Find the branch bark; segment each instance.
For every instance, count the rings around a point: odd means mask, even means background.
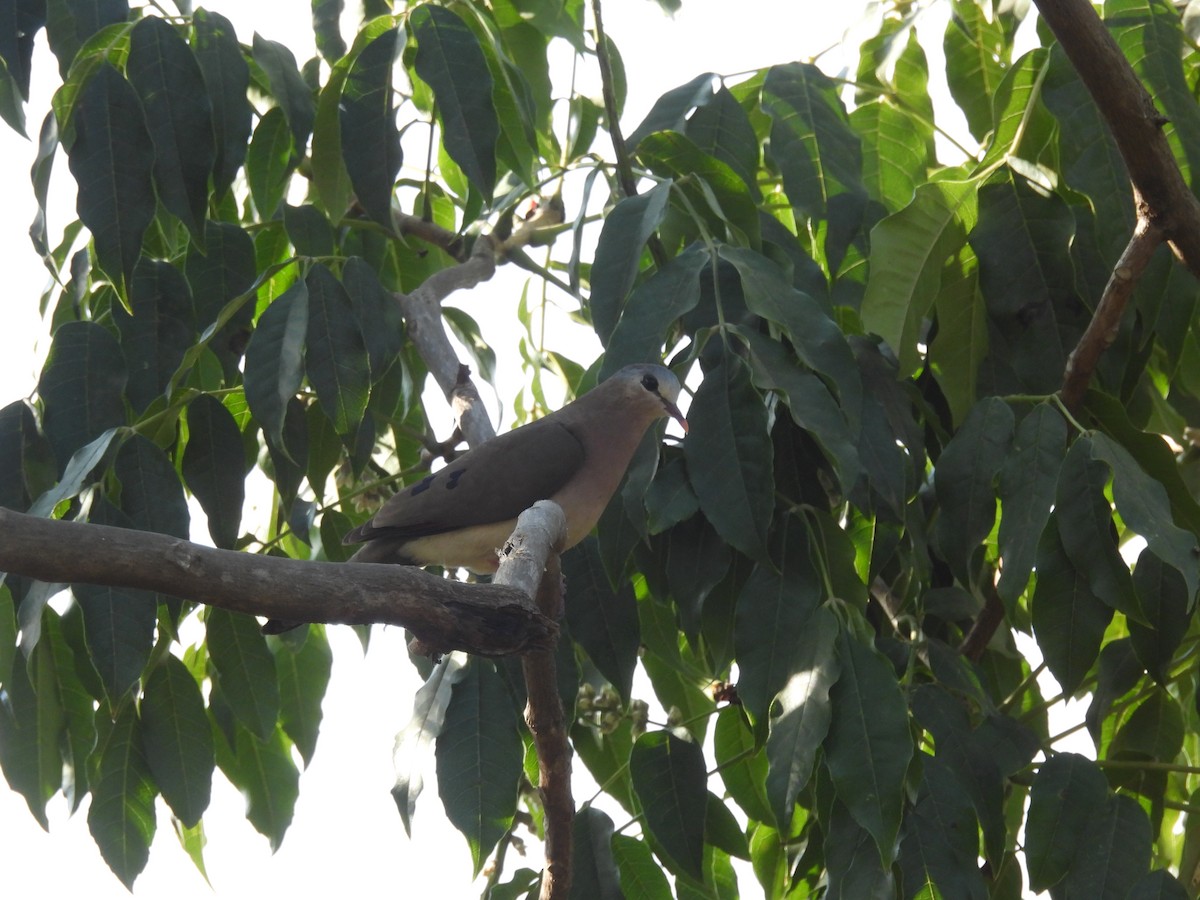
[[[533,605],[536,588],[510,584],[470,585],[444,579],[412,567],[372,564],[314,562],[209,548],[162,534],[31,516],[0,508],[0,570],[50,582],[85,583],[147,589],[243,613],[294,621],[352,624],[390,624],[405,627],[424,641],[443,650],[460,649],[486,656],[501,656],[554,646],[558,631],[557,622],[540,613]]]

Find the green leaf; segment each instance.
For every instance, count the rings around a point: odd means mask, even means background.
[[[633,785],[641,804],[646,826],[669,859],[684,872],[698,880],[703,878],[702,869],[707,800],[704,754],[697,744],[680,739],[667,731],[644,734],[634,745],[629,764]]]
[[[689,411],[689,433],[683,445],[690,477],[705,516],[728,543],[755,559],[767,560],[766,538],[773,511],[772,447],[766,428],[767,412],[762,400],[751,384],[746,367],[736,356],[728,355],[713,369],[708,372],[696,393]]]
[[[710,71],[698,75],[688,82],[670,90],[658,98],[645,118],[626,138],[626,146],[634,152],[643,139],[653,133],[664,131],[682,132],[687,122],[688,113],[711,102],[714,95],[713,85],[715,76]]]
[[[377,383],[397,359],[404,344],[404,325],[395,296],[384,288],[373,268],[363,258],[353,257],[344,262],[342,273],[342,282],[353,305],[369,358],[372,380]]]
[[[523,747],[511,701],[503,682],[490,663],[477,658],[453,690],[443,726],[436,742],[437,786],[448,820],[467,838],[476,876],[497,842],[509,828],[516,810],[518,787],[522,772]]]
[[[566,616],[571,635],[584,649],[597,669],[618,691],[627,702],[632,697],[632,681],[640,644],[640,633],[636,600],[631,586],[626,581],[617,591],[613,589],[604,570],[596,539],[590,536],[562,556],[563,575],[571,587],[566,596]]]
[[[256,33],[253,39],[252,51],[254,60],[267,75],[271,93],[286,117],[292,134],[294,148],[299,156],[304,156],[315,119],[315,107],[311,91],[299,71],[292,51],[282,44],[263,38]]]
[[[349,297],[339,281],[324,264],[318,263],[311,268],[305,281],[308,288],[308,320],[305,359],[305,370],[323,408],[339,434],[350,435],[356,430],[366,408],[370,387],[369,361],[361,332]]]
[[[323,626],[310,624],[304,643],[294,648],[290,642],[281,641],[274,655],[279,678],[280,699],[280,723],[286,735],[293,741],[307,766],[311,764],[318,738],[322,716],[322,704],[329,681],[333,657]]]
[[[897,106],[893,101],[881,98],[857,107],[849,116],[851,126],[861,137],[863,148],[863,183],[869,197],[882,205],[890,213],[902,209],[912,201],[916,187],[926,179],[926,130],[918,118]]]
[[[218,200],[226,194],[244,160],[252,125],[252,108],[247,97],[250,80],[249,70],[233,27],[227,19],[218,13],[201,8],[194,10],[192,21],[195,33],[193,49],[205,83],[210,103],[214,137],[213,196]]]
[[[760,194],[755,178],[760,164],[760,143],[748,115],[730,91],[722,85],[713,94],[710,101],[698,104],[693,114],[687,120],[683,131],[691,141],[704,152],[728,165],[744,182],[755,198]],[[680,130],[673,124],[670,130]],[[712,83],[710,74],[709,87]]]
[[[155,213],[155,196],[150,174],[155,160],[138,98],[132,87],[111,64],[100,64],[81,90],[72,115],[73,140],[67,147],[69,167],[78,185],[77,212],[92,234],[97,262],[123,295],[140,253],[143,236]]]
[[[0,583],[0,689],[8,684],[12,676],[13,668],[16,658],[18,631],[16,617],[16,609],[11,589],[6,585]]]
[[[261,218],[265,220],[274,216],[287,191],[291,172],[296,161],[293,137],[284,114],[279,107],[274,107],[261,118],[250,142],[246,160],[246,175],[255,206]]]
[[[0,56],[23,99],[28,100],[29,96],[31,68],[35,36],[46,23],[46,9],[43,0],[18,0],[6,11],[3,25],[4,35],[0,40]]]
[[[857,822],[845,804],[836,796],[832,798],[830,815],[821,817],[828,885],[826,896],[830,900],[860,900],[864,898],[891,898],[897,895],[891,868],[882,864],[878,847],[871,834]]]
[[[118,429],[110,428],[95,439],[72,455],[58,484],[42,493],[29,509],[29,515],[50,516],[61,501],[75,497],[83,488],[85,480],[105,456]]]
[[[1145,623],[1127,566],[1119,553],[1112,518],[1112,510],[1104,493],[1109,467],[1096,458],[1092,437],[1081,436],[1070,447],[1060,470],[1055,501],[1055,516],[1063,549],[1075,568],[1086,577],[1092,594],[1107,605],[1124,613],[1137,621]]]
[[[826,762],[839,798],[847,807],[853,817],[874,839],[884,866],[889,866],[894,858],[896,837],[900,826],[904,795],[905,776],[913,753],[907,706],[891,666],[876,651],[862,644],[844,630],[839,638],[838,651],[841,673],[830,694],[832,717],[824,745]]]
[[[135,267],[129,293],[129,312],[120,304],[113,305],[112,316],[120,336],[120,341],[129,375],[126,393],[134,411],[140,414],[164,393],[196,337],[195,317],[189,287],[182,273],[169,263],[142,257]]]
[[[133,882],[145,867],[156,826],[154,803],[156,793],[147,762],[134,704],[125,704],[95,752],[96,764],[91,803],[88,813],[88,826],[105,861],[125,886],[132,891]]]
[[[976,549],[991,531],[995,521],[995,478],[1009,452],[1014,426],[1013,414],[1007,403],[998,398],[984,398],[972,408],[962,426],[945,447],[937,460],[934,475],[935,490],[940,509],[934,535],[939,552],[963,585],[976,583],[977,575],[972,569],[971,559]]]
[[[647,842],[616,833],[611,840],[612,852],[619,870],[621,890],[626,897],[636,897],[642,900],[672,900],[673,896],[665,873],[654,859]]]
[[[790,677],[776,698],[778,714],[772,716],[765,750],[769,766],[766,785],[776,823],[785,831],[789,829],[797,797],[809,782],[818,750],[828,733],[831,717],[829,691],[839,675],[840,668],[834,651],[838,628],[836,618],[827,609],[818,609],[809,619],[803,630],[791,633],[798,636],[797,647],[792,654]]]
[[[107,697],[114,707],[138,680],[150,656],[157,617],[156,595],[152,592],[127,588],[75,583],[71,591],[83,612],[86,640],[91,662],[101,677]],[[131,527],[129,520],[109,504],[96,500],[88,520],[95,523]]]
[[[661,182],[646,193],[623,199],[606,215],[597,245],[591,271],[591,292],[588,303],[593,325],[602,342],[607,345],[610,341],[638,272],[644,246],[664,219],[671,188],[671,182]]]
[[[1094,594],[1087,572],[1080,569],[1065,550],[1060,535],[1062,529],[1055,512],[1043,533],[1037,555],[1037,583],[1032,600],[1032,621],[1035,633],[1048,667],[1066,694],[1074,694],[1096,659],[1105,630],[1112,617],[1112,609]]]
[[[614,827],[611,818],[593,806],[586,806],[575,814],[572,829],[573,850],[571,876],[571,890],[567,897],[586,900],[623,900],[622,881],[613,855],[612,842]]]
[[[977,182],[940,181],[920,184],[911,203],[883,220],[872,229],[869,276],[862,304],[863,327],[880,335],[892,348],[899,358],[902,378],[912,374],[920,364],[917,343],[923,339],[923,320],[940,291],[947,260],[959,252],[976,220]]]
[[[1171,873],[1164,869],[1157,869],[1142,876],[1133,886],[1126,896],[1126,900],[1187,900],[1188,894],[1185,888]]]
[[[710,230],[732,242],[757,249],[761,244],[759,213],[754,199],[744,180],[726,163],[702,151],[687,136],[674,132],[659,132],[642,139],[637,155],[650,170],[664,178],[676,178],[675,187],[690,198],[692,210],[704,217]]]
[[[342,87],[339,107],[340,141],[345,165],[358,200],[371,218],[389,231],[393,229],[392,208],[394,184],[402,162],[402,155],[392,85],[392,67],[404,44],[404,33],[396,28],[378,36],[365,46],[352,63]]]
[[[1002,599],[1011,603],[1023,592],[1033,569],[1038,543],[1050,515],[1058,473],[1065,451],[1067,435],[1066,422],[1056,408],[1049,404],[1040,404],[1022,419],[1015,434],[1011,453],[1001,469],[999,479],[999,495],[1002,502],[1001,519],[998,536],[998,546],[1003,565],[997,590]]]
[[[899,860],[905,896],[920,896],[922,891],[937,891],[926,895],[959,898],[963,900],[986,900],[989,895],[978,865],[978,832],[973,809],[954,774],[939,758],[922,754],[923,779],[915,807],[906,819]]]
[[[208,196],[208,181],[215,159],[214,132],[211,107],[200,67],[187,44],[172,25],[157,16],[146,16],[131,31],[127,74],[141,102],[154,150],[154,176],[158,197],[167,210],[179,218],[197,240],[202,240]]]
[[[1132,645],[1141,664],[1161,685],[1168,682],[1168,666],[1188,630],[1191,614],[1191,598],[1183,578],[1175,568],[1166,564],[1147,547],[1139,556],[1133,572],[1133,582],[1150,627],[1132,621],[1128,622]]]
[[[988,353],[988,330],[986,310],[978,284],[978,259],[969,245],[965,245],[948,260],[942,273],[940,287],[934,302],[938,327],[929,347],[928,359],[957,425],[961,422],[977,398],[981,364]]]
[[[339,21],[344,9],[344,0],[312,0],[311,4],[313,29],[316,45],[323,58],[332,66],[346,53],[346,46],[340,32]]]
[[[254,313],[254,287],[258,271],[253,240],[244,228],[234,223],[209,221],[206,225],[203,252],[195,242],[189,245],[184,266],[185,275],[191,288],[197,322],[210,348],[221,361],[227,381],[233,381],[249,335]],[[219,323],[221,327],[214,332],[213,327]]]
[[[714,734],[714,754],[721,778],[730,796],[753,821],[772,823],[773,817],[766,789],[768,766],[765,752],[759,752],[756,748],[754,735],[737,706],[725,706],[718,711]]]
[[[612,329],[598,377],[601,382],[625,365],[659,359],[671,327],[677,320],[694,309],[700,297],[700,273],[709,263],[709,254],[696,244],[670,260],[666,266],[633,289],[619,311],[619,318]]]
[[[129,518],[135,528],[169,535],[187,540],[190,530],[190,519],[183,487],[172,463],[165,453],[148,439],[137,433],[124,443],[118,451],[113,470],[121,485],[120,508]]]
[[[992,100],[997,94],[1009,57],[1009,44],[1000,20],[973,0],[954,0],[953,15],[947,26],[943,42],[946,59],[947,80],[951,95],[965,114],[971,134],[980,142],[992,128]]]
[[[1108,749],[1108,757],[1118,759],[1145,759],[1162,762],[1172,762],[1182,750],[1184,738],[1183,714],[1178,701],[1161,688],[1152,693],[1132,711],[1113,737]]]
[[[808,295],[793,288],[783,277],[780,268],[762,255],[746,249],[723,245],[719,250],[721,259],[732,264],[738,272],[748,310],[776,324],[785,331],[799,360],[824,379],[829,388],[840,398],[844,416],[851,425],[857,426],[862,394],[859,371],[845,336],[826,310]]]
[[[209,532],[217,548],[234,549],[239,535],[245,490],[245,454],[242,435],[232,415],[221,402],[209,395],[201,395],[190,403],[187,410],[188,440],[183,456],[181,470],[188,487],[207,516]]]
[[[260,741],[271,741],[280,711],[280,692],[274,659],[254,618],[238,613],[233,613],[211,606],[206,623],[207,645],[211,662],[220,681],[221,692],[238,721]]]
[[[496,181],[496,145],[500,135],[500,127],[492,101],[493,82],[484,54],[474,34],[458,15],[448,9],[433,5],[424,5],[414,10],[408,19],[418,44],[414,64],[415,72],[433,89],[443,130],[442,141],[446,151],[484,198],[490,200]]]
[[[11,788],[24,797],[31,813],[45,830],[50,826],[45,811],[46,803],[62,785],[63,763],[58,746],[67,720],[61,698],[57,689],[54,656],[43,641],[33,648],[31,665],[14,665],[3,687],[7,703],[0,704],[0,765]]]
[[[199,686],[185,664],[175,656],[168,654],[161,663],[153,668],[148,676],[140,706],[144,747],[149,770],[175,816],[188,828],[195,826],[209,804],[212,776],[215,763],[212,730],[205,713],[204,702]]]
[[[292,759],[288,743],[281,729],[273,728],[265,740],[260,740],[248,731],[239,728],[236,735],[235,760],[236,772],[235,783],[241,790],[247,801],[246,816],[256,830],[268,838],[273,852],[278,849],[292,820],[296,801],[299,794],[299,773]]]
[[[260,317],[246,350],[244,373],[246,398],[251,411],[262,426],[267,438],[274,447],[283,448],[283,429],[288,401],[294,397],[301,385],[309,316],[308,308],[309,298],[307,284],[298,280],[270,304]]]
[[[453,687],[465,674],[465,654],[450,654],[436,666],[414,697],[411,719],[398,735],[393,756],[396,774],[392,795],[397,806],[407,835],[411,837],[411,826],[417,800],[423,789],[423,771],[428,758],[428,749],[442,730]]]
[[[803,526],[789,519],[781,523],[777,536],[780,544],[778,566],[760,565],[751,573],[738,597],[734,630],[735,651],[739,662],[738,693],[743,705],[756,722],[764,720],[775,697],[808,664],[812,664],[830,638],[826,617],[818,618],[822,596],[822,585],[812,559],[813,554]]]
[[[1150,551],[1178,571],[1185,581],[1188,596],[1195,596],[1200,586],[1200,546],[1195,535],[1176,526],[1172,520],[1171,504],[1163,484],[1148,476],[1126,449],[1103,433],[1095,433],[1091,435],[1092,458],[1103,460],[1113,471],[1113,499],[1118,512],[1127,527],[1145,538]]]
[[[42,427],[56,458],[61,476],[75,452],[102,435],[107,429],[125,424],[123,392],[127,378],[124,360],[118,342],[108,330],[92,322],[67,322],[56,331],[38,383],[38,392],[43,404]]]
[[[1102,832],[1095,827],[1105,815],[1108,804],[1107,782],[1094,762],[1074,753],[1057,753],[1041,766],[1031,788],[1029,810],[1026,823],[1026,857],[1031,889],[1039,892],[1059,883],[1074,866],[1073,861],[1082,850],[1104,842],[1098,839]],[[1093,893],[1080,896],[1099,896]]]
[[[78,51],[90,37],[108,25],[125,21],[129,15],[129,0],[46,0],[46,28],[49,45],[58,61],[60,73],[65,78]]]
[[[297,256],[319,257],[335,255],[335,237],[332,226],[321,211],[311,204],[296,206],[284,203],[283,208],[283,219],[286,233],[294,248]]]
[[[1066,876],[1061,883],[1066,896],[1092,897],[1098,900],[1121,900],[1128,897],[1131,888],[1149,871],[1153,845],[1153,834],[1149,817],[1136,800],[1128,796],[1116,795],[1108,798],[1104,805],[1086,825],[1086,839],[1078,843],[1075,857]]]
[[[23,512],[30,507],[33,497],[40,493],[43,486],[52,483],[55,472],[48,445],[38,431],[36,421],[28,402],[17,400],[0,409],[0,506]]]

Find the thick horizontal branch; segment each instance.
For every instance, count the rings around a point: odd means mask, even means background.
[[[443,651],[458,649],[492,657],[554,646],[558,625],[535,607],[536,583],[526,589],[503,584],[475,585],[447,580],[411,567],[376,564],[314,562],[215,549],[155,533],[36,517],[0,508],[0,570],[50,582],[85,583],[152,590],[234,611],[284,620],[350,624],[389,624],[405,627],[428,645]]]

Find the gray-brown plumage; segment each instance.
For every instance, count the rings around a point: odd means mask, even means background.
[[[352,561],[468,568],[476,572],[494,572],[498,566],[497,551],[512,533],[518,515],[539,500],[552,499],[563,508],[568,523],[568,547],[574,545],[591,531],[619,484],[648,426],[667,415],[687,424],[675,404],[681,388],[673,372],[660,365],[631,365],[622,369],[588,393],[548,416],[496,437],[389,499],[370,520],[349,532],[345,543],[365,542]]]

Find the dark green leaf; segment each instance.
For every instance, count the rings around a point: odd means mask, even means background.
[[[179,218],[198,241],[202,240],[208,196],[208,181],[215,159],[214,132],[212,111],[201,70],[189,47],[173,26],[157,16],[146,16],[131,31],[127,74],[141,102],[154,150],[154,176],[158,197],[167,210]]]
[[[900,826],[906,773],[913,751],[907,707],[892,668],[876,651],[862,644],[844,630],[837,644],[841,673],[830,694],[832,714],[828,735],[824,743],[825,759],[840,800],[845,803],[854,819],[873,836],[885,866],[894,858],[896,837]]]
[[[279,43],[263,38],[256,33],[253,39],[253,58],[267,75],[272,95],[286,117],[291,130],[295,151],[300,157],[304,155],[315,119],[315,107],[311,91],[298,70],[295,58],[290,49]]]
[[[275,653],[281,699],[280,723],[284,731],[297,747],[306,766],[312,763],[322,718],[322,704],[331,673],[332,653],[322,625],[308,626],[308,636],[298,648],[282,641]]]
[[[626,138],[626,144],[632,150],[636,150],[642,139],[655,132],[666,131],[682,132],[687,121],[687,114],[697,107],[703,107],[714,98],[714,74],[706,71],[686,83],[670,90],[657,99],[646,117]]]
[[[335,255],[335,237],[332,227],[321,211],[311,204],[296,206],[284,203],[283,218],[286,232],[298,256],[320,257]]]
[[[603,568],[596,539],[589,537],[562,557],[563,575],[571,586],[566,595],[566,616],[572,637],[586,650],[590,659],[604,677],[614,685],[624,699],[630,700],[633,674],[637,662],[640,639],[637,606],[632,587],[625,581],[619,590],[614,591]]]
[[[171,264],[142,257],[135,268],[129,292],[129,313],[119,304],[113,306],[112,315],[120,336],[121,345],[129,374],[127,394],[134,411],[140,413],[163,394],[196,338],[195,315],[188,285],[182,273]]]
[[[304,353],[308,326],[308,289],[304,281],[296,281],[281,295],[273,300],[260,317],[253,335],[247,347],[244,373],[246,398],[251,411],[263,427],[264,432],[273,446],[283,448],[283,429],[288,401],[294,397],[302,382]]]
[[[274,659],[256,622],[252,617],[213,607],[209,609],[206,625],[207,644],[211,662],[219,678],[221,692],[237,719],[248,731],[249,740],[271,741],[280,710],[280,692]]]
[[[917,896],[932,886],[939,896],[976,900],[986,900],[989,894],[979,870],[977,826],[969,798],[965,796],[955,775],[937,758],[922,754],[923,780],[915,807],[906,820],[899,858],[905,896]]]
[[[125,424],[125,410],[122,395],[127,379],[124,360],[118,342],[106,328],[89,322],[68,322],[57,330],[39,380],[38,391],[43,403],[43,429],[58,462],[60,476],[75,452],[102,434],[106,429]]]
[[[1081,436],[1071,445],[1060,469],[1054,512],[1063,549],[1075,568],[1086,577],[1092,594],[1110,607],[1144,623],[1128,568],[1118,550],[1111,508],[1104,491],[1108,478],[1108,466],[1097,459],[1091,438]]]
[[[49,454],[48,444],[38,432],[35,418],[28,402],[17,400],[0,409],[0,506],[23,512],[29,508],[33,498],[52,483],[55,476],[55,468]]]
[[[495,149],[501,131],[492,99],[493,82],[484,54],[474,34],[457,14],[441,6],[425,5],[415,9],[408,20],[418,44],[414,65],[416,73],[433,89],[443,130],[443,144],[446,151],[484,198],[490,200],[496,181]]]
[[[311,0],[313,30],[317,46],[323,58],[331,65],[346,53],[346,46],[340,32],[339,21],[344,8],[344,0]]]
[[[100,675],[111,704],[115,706],[138,679],[150,656],[157,615],[156,597],[154,593],[135,589],[84,584],[72,585],[72,591],[83,612],[87,646],[92,664]],[[110,512],[98,515],[95,508],[89,522],[130,527],[129,520],[110,506],[103,504]]]
[[[490,662],[476,658],[462,679],[454,687],[443,726],[436,740],[437,786],[448,819],[468,840],[476,876],[500,837],[509,829],[516,810],[517,793],[522,770],[523,747],[513,706],[503,682]]]
[[[196,322],[209,342],[209,346],[221,361],[227,380],[233,380],[248,339],[254,312],[254,295],[251,291],[257,272],[254,242],[243,228],[234,223],[209,221],[206,225],[203,253],[195,243],[189,244],[184,270],[191,289],[196,312]],[[210,328],[219,322],[222,326],[213,334]]]
[[[760,161],[759,141],[746,112],[727,88],[721,85],[712,95],[712,99],[706,103],[701,102],[686,123],[685,133],[701,150],[727,164],[745,183],[754,196],[758,195],[756,176]],[[697,78],[693,83],[702,89]],[[679,130],[673,124],[670,130]],[[708,85],[711,91],[711,75]]]
[[[626,896],[622,891],[622,881],[613,855],[612,842],[614,828],[612,820],[603,812],[591,806],[586,806],[575,814],[572,831],[573,848],[571,888],[568,897],[580,900],[621,900]]]
[[[772,448],[766,428],[767,413],[761,397],[751,384],[746,367],[736,356],[723,356],[717,367],[708,372],[696,393],[689,411],[690,428],[684,447],[690,477],[704,513],[719,533],[733,546],[755,559],[767,560],[766,538],[773,511]]]
[[[404,326],[395,296],[384,288],[375,272],[366,261],[358,257],[352,257],[343,265],[342,282],[353,305],[369,358],[373,383],[377,382],[396,360],[403,346]]]
[[[993,483],[1009,451],[1014,425],[1013,414],[1007,403],[998,398],[985,398],[974,406],[961,427],[943,450],[937,461],[934,476],[936,494],[940,507],[935,533],[938,550],[964,586],[974,584],[977,576],[971,569],[971,558],[979,544],[990,534],[995,520],[995,489]]]
[[[1098,900],[1125,900],[1131,889],[1149,870],[1153,844],[1152,828],[1149,817],[1136,800],[1127,795],[1110,796],[1101,809],[1095,810],[1094,816],[1079,827],[1086,829],[1084,839],[1078,842],[1075,856],[1061,885],[1065,896],[1089,897]]]
[[[196,825],[209,803],[213,770],[215,765],[212,730],[207,718],[200,689],[188,668],[176,657],[168,654],[161,663],[152,669],[147,679],[140,707],[144,745],[149,770],[175,816],[188,828]]]
[[[1057,753],[1040,768],[1032,786],[1026,828],[1026,856],[1031,890],[1041,891],[1060,882],[1073,866],[1077,854],[1094,845],[1098,845],[1096,825],[1105,815],[1108,799],[1107,781],[1095,763],[1074,753]],[[1085,893],[1080,896],[1097,896]]]
[[[1128,622],[1132,645],[1140,662],[1155,679],[1164,684],[1168,681],[1168,666],[1174,654],[1187,632],[1190,619],[1191,596],[1182,577],[1174,567],[1167,565],[1147,547],[1139,556],[1133,574],[1133,582],[1150,627],[1132,621]]]
[[[142,735],[134,705],[125,703],[96,752],[95,777],[88,817],[88,826],[107,864],[127,888],[132,891],[133,882],[146,865],[156,826],[154,803],[156,793],[144,751]]]
[[[92,234],[98,266],[110,277],[122,295],[140,254],[143,236],[155,213],[155,196],[150,174],[155,160],[138,97],[132,87],[113,66],[105,62],[98,67],[79,93],[71,120],[75,138],[66,146],[70,169],[78,185],[77,212]]]
[[[1059,468],[1065,453],[1067,426],[1060,413],[1051,404],[1041,404],[1033,409],[1019,424],[1014,438],[1012,452],[1001,469],[999,480],[999,494],[1002,501],[1002,510],[998,544],[1003,566],[997,589],[1003,599],[1011,603],[1024,591],[1034,564],[1038,542],[1050,514]]]
[[[114,465],[114,472],[121,485],[120,508],[129,518],[134,528],[161,533],[184,539],[188,539],[190,518],[182,485],[171,461],[166,454],[141,434],[132,437],[120,447]]]
[[[769,768],[766,785],[776,824],[785,831],[789,829],[796,798],[809,782],[818,750],[827,735],[831,718],[829,691],[839,674],[840,668],[835,652],[838,628],[836,618],[827,609],[818,609],[809,618],[803,629],[795,632],[797,646],[792,653],[789,678],[777,695],[778,715],[772,717],[766,747]]]
[[[606,217],[597,245],[591,272],[591,294],[588,302],[593,326],[602,342],[607,345],[610,341],[638,272],[644,246],[664,219],[671,188],[671,182],[662,182],[648,192],[621,200]]]
[[[766,790],[768,765],[765,752],[756,752],[754,736],[738,706],[726,706],[719,710],[714,731],[714,753],[721,777],[729,794],[751,820],[766,823],[772,823],[772,814]]]
[[[1194,597],[1200,585],[1200,548],[1196,536],[1173,524],[1169,498],[1163,485],[1146,474],[1126,449],[1104,434],[1095,432],[1091,437],[1093,458],[1103,460],[1113,471],[1113,500],[1126,526],[1146,539],[1149,549],[1164,562],[1176,569],[1184,579],[1188,597]]]
[[[290,174],[295,161],[293,138],[284,114],[279,107],[274,107],[263,116],[254,131],[246,158],[246,176],[255,205],[262,219],[268,219],[274,216],[287,191]]]
[[[630,760],[630,774],[644,814],[646,826],[672,862],[694,878],[701,879],[707,802],[705,763],[701,747],[666,732],[656,732],[644,735],[635,743]]]
[[[245,490],[245,455],[241,433],[234,418],[221,402],[209,395],[200,395],[188,405],[188,439],[181,467],[185,481],[207,516],[209,533],[218,549],[234,549],[239,535]]]
[[[246,96],[250,79],[248,66],[242,53],[234,28],[226,18],[217,13],[201,8],[194,11],[192,22],[195,30],[194,51],[204,79],[210,102],[215,143],[215,155],[213,167],[213,194],[218,199],[225,195],[244,159],[252,125],[252,108]]]
[[[403,46],[403,32],[393,28],[375,38],[363,48],[351,66],[343,85],[339,107],[340,139],[345,165],[358,200],[369,216],[387,230],[393,229],[392,206],[394,185],[402,160],[399,132],[397,128],[392,76],[393,63]]]
[[[891,867],[882,865],[879,849],[871,834],[857,822],[845,804],[836,795],[832,800],[831,816],[823,817],[822,828],[824,839],[825,860],[828,872],[827,900],[891,900],[896,894]]]
[[[648,844],[644,841],[616,833],[611,842],[613,855],[619,869],[621,889],[625,897],[636,897],[642,900],[672,900],[673,896],[665,873],[654,859]]]
[[[24,797],[31,813],[45,830],[49,827],[45,809],[47,802],[62,786],[63,764],[59,746],[66,720],[62,700],[56,688],[55,660],[46,642],[40,642],[33,650],[30,665],[15,665],[3,686],[7,703],[0,704],[0,764],[10,787]]]
[[[1157,869],[1142,876],[1133,886],[1126,896],[1126,900],[1187,900],[1188,894],[1184,887],[1171,873],[1164,869]]]
[[[1034,631],[1048,667],[1068,696],[1077,690],[1096,658],[1104,632],[1112,616],[1112,610],[1095,595],[1086,571],[1081,571],[1066,552],[1060,538],[1061,526],[1055,512],[1042,535],[1037,557],[1037,584],[1032,600],[1032,616]]]
[[[108,25],[125,21],[129,14],[128,0],[46,0],[46,28],[49,45],[57,60],[61,74],[65,78],[78,51],[90,37]]]
[[[287,741],[281,729],[274,728],[265,740],[260,740],[244,729],[237,729],[235,753],[236,776],[233,780],[246,797],[246,817],[259,832],[268,838],[273,851],[278,849],[292,820],[295,805],[299,792],[299,774],[293,761]]]
[[[696,307],[700,294],[700,272],[709,262],[709,255],[699,245],[690,247],[635,288],[619,310],[619,317],[611,333],[598,377],[602,381],[625,365],[658,359],[673,323]],[[593,316],[596,312],[596,295],[593,289]],[[593,268],[593,285],[596,284],[596,272]]]
[[[326,413],[340,434],[348,435],[356,430],[366,408],[370,386],[369,361],[361,332],[350,299],[342,285],[325,265],[318,263],[310,270],[306,280],[308,291],[308,321],[305,360],[306,372]]]
[[[35,36],[46,23],[46,6],[44,0],[18,0],[7,8],[0,23],[0,57],[17,86],[22,99],[29,100],[31,67]]]

